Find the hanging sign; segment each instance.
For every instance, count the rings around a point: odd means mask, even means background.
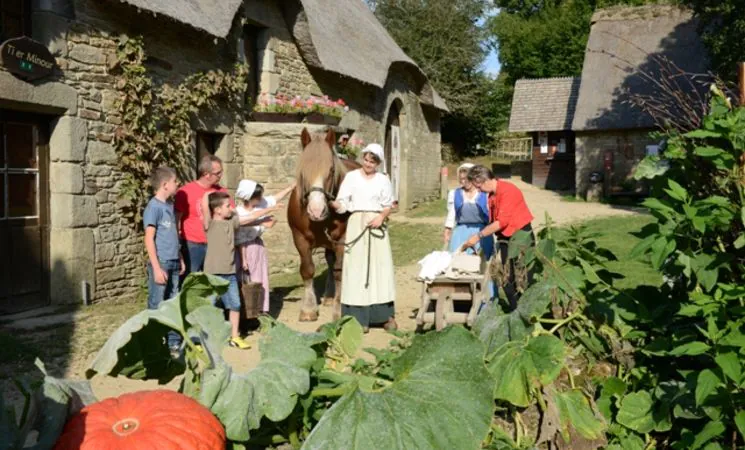
[[[39,42],[24,36],[7,40],[0,45],[0,67],[2,67],[11,73],[27,80],[35,80],[48,76],[52,73],[56,63],[55,59],[46,47]]]

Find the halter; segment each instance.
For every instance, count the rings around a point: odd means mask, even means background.
[[[304,200],[307,204],[307,200],[310,194],[314,192],[318,192],[322,193],[328,202],[335,200],[335,196],[332,192],[336,191],[336,170],[337,160],[335,155],[333,161],[330,171],[331,189],[331,193],[325,189],[326,188],[313,186],[304,194]]]

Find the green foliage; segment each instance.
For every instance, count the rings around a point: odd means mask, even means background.
[[[510,85],[522,78],[577,76],[581,74],[587,40],[589,35],[591,15],[598,9],[618,4],[639,5],[651,2],[644,0],[557,0],[546,1],[498,0],[494,2],[501,12],[489,20],[488,29],[495,41],[503,71],[508,74]]]
[[[116,132],[114,142],[120,168],[124,175],[120,194],[125,215],[134,223],[139,225],[142,212],[150,194],[149,179],[154,168],[163,165],[168,165],[176,170],[181,180],[193,179],[196,162],[192,144],[191,120],[201,111],[214,110],[220,107],[236,112],[239,121],[244,110],[247,72],[244,65],[237,65],[231,74],[218,70],[191,75],[177,85],[156,85],[143,64],[146,57],[141,37],[121,40],[117,53],[118,65],[121,72],[116,84],[119,95],[117,106],[122,118],[122,124]]]
[[[737,81],[737,64],[742,61],[745,50],[745,17],[742,3],[736,0],[686,0],[681,2],[692,9],[700,19],[700,32],[710,54],[714,71],[728,81]]]
[[[743,331],[745,320],[743,277],[745,273],[743,242],[745,194],[743,155],[745,140],[745,109],[732,109],[728,100],[715,91],[701,129],[684,134],[671,134],[660,158],[648,159],[635,176],[653,179],[653,196],[644,202],[657,221],[643,228],[640,235],[643,239],[634,250],[635,255],[646,255],[667,281],[654,295],[636,297],[622,306],[625,311],[624,322],[634,330],[630,339],[639,350],[635,356],[635,367],[623,378],[629,393],[617,389],[611,394],[602,394],[604,413],[623,426],[614,430],[619,446],[633,438],[634,434],[661,433],[669,448],[736,448],[743,444],[739,428],[745,408],[745,397],[742,392],[743,370],[740,354],[745,346]]]
[[[501,78],[491,79],[481,72],[481,65],[486,55],[486,38],[481,20],[491,3],[485,0],[376,0],[372,6],[376,16],[398,44],[419,66],[428,77],[432,85],[447,103],[450,112],[443,117],[441,130],[443,142],[451,143],[461,153],[466,154],[474,149],[477,144],[486,145],[500,128],[506,125],[509,113],[511,94]]]

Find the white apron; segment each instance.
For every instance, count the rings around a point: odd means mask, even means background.
[[[348,244],[355,240],[354,244],[346,248],[343,263],[341,304],[356,306],[365,306],[389,303],[395,301],[395,287],[394,268],[389,236],[386,228],[365,231],[368,222],[377,216],[378,212],[355,212],[349,218],[346,231],[346,240]],[[368,263],[368,245],[370,250]]]

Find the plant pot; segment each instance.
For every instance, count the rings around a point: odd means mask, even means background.
[[[300,113],[286,113],[264,112],[252,112],[251,115],[254,121],[263,122],[286,123],[299,123],[302,121],[303,117]]]
[[[340,122],[341,118],[322,114],[315,112],[306,115],[304,121],[310,124],[315,124],[328,125],[337,126]]]

